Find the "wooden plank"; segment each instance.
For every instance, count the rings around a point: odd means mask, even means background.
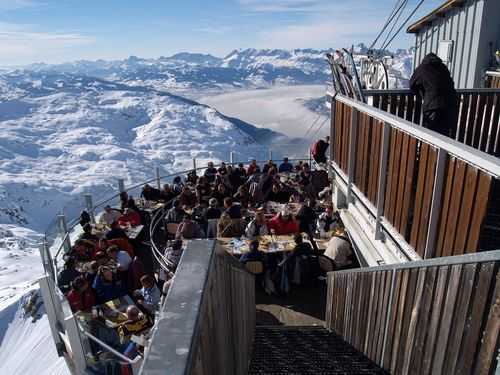
[[[410,136],[407,134],[402,134],[402,138],[401,155],[399,176],[397,185],[398,187],[396,195],[396,200],[394,218],[394,226],[401,234],[401,223],[402,209],[404,200],[405,184],[409,151],[409,144]]]
[[[426,339],[422,364],[422,374],[431,374],[432,365],[435,353],[435,348],[438,336],[438,331],[442,313],[446,290],[447,282],[449,275],[449,266],[442,266],[438,268],[438,276],[434,295],[433,297],[432,310],[429,327],[428,328],[428,335]]]
[[[459,295],[457,299],[455,312],[450,332],[450,340],[447,349],[443,372],[452,374],[456,374],[456,365],[460,348],[462,344],[462,339],[465,327],[466,318],[469,310],[469,306],[474,285],[476,271],[479,265],[472,263],[474,264],[466,264],[464,267],[462,278],[460,282]]]
[[[383,123],[379,121],[372,119],[371,121],[372,133],[373,135],[370,155],[374,155],[371,159],[372,163],[370,164],[369,175],[369,189],[368,193],[370,202],[376,205],[378,184],[378,174],[381,157],[381,144]]]
[[[490,262],[490,263],[481,264],[478,274],[478,278],[475,284],[474,293],[471,304],[471,308],[467,316],[464,331],[463,339],[458,358],[458,362],[456,366],[456,374],[459,375],[471,374],[476,349],[479,343],[482,319],[478,317],[484,317],[486,309],[486,303],[490,286],[492,281],[495,264]]]
[[[373,359],[373,355],[375,342],[375,335],[377,327],[379,323],[379,295],[381,287],[381,281],[380,283],[381,273],[379,272],[373,272],[372,282],[373,288],[373,296],[371,299],[372,308],[370,314],[371,315],[369,328],[367,329],[368,337],[368,342],[366,354],[367,354],[368,358]]]
[[[371,341],[370,342],[371,335],[371,331],[373,323],[373,317],[375,310],[374,303],[373,303],[375,296],[375,282],[374,284],[375,273],[368,274],[369,283],[368,283],[370,290],[370,295],[368,301],[368,306],[367,325],[365,331],[365,336],[363,346],[363,352],[367,354],[370,347]]]
[[[396,133],[397,132],[395,129],[391,128],[390,144],[389,148],[388,167],[387,175],[386,190],[384,206],[384,215],[387,219],[389,216],[389,208],[390,202],[393,198],[391,195],[391,190],[393,182],[393,170],[395,167],[395,155]]]
[[[478,170],[472,166],[467,166],[464,190],[460,209],[458,217],[457,230],[454,248],[453,249],[453,254],[456,255],[464,254],[467,236],[469,232],[470,222],[472,215],[472,208],[474,203],[477,180]]]
[[[397,321],[400,297],[400,292],[402,284],[403,275],[403,271],[396,271],[396,280],[392,298],[390,302],[392,306],[391,313],[389,318],[387,339],[386,343],[386,347],[382,364],[382,366],[385,370],[390,371],[392,357],[393,351],[393,344],[395,336],[396,323]]]
[[[431,205],[432,203],[432,196],[434,184],[437,158],[437,150],[430,146],[427,162],[425,182],[425,186],[421,211],[417,244],[416,250],[422,257],[425,252],[425,248],[427,236]]]
[[[403,374],[408,374],[415,345],[417,324],[420,316],[420,311],[422,307],[422,301],[424,289],[424,286],[426,278],[427,268],[423,267],[419,269],[415,269],[415,273],[419,272],[418,273],[413,305],[409,321],[408,332],[406,340],[405,349],[405,354],[403,358],[402,371]]]
[[[431,317],[431,312],[433,308],[433,304],[432,303],[436,286],[438,267],[429,267],[427,271],[422,295],[420,312],[415,330],[415,339],[410,362],[409,372],[415,374],[420,374],[422,370],[423,361],[425,349],[425,342],[427,338]]]
[[[459,264],[451,267],[450,277],[447,289],[446,299],[443,310],[442,315],[441,323],[439,327],[438,335],[435,350],[434,360],[432,366],[432,374],[438,374],[442,373],[443,366],[444,364],[446,351],[449,341],[451,326],[456,304],[456,301],[459,288],[462,269],[463,265]]]
[[[427,164],[430,146],[425,143],[421,143],[419,163],[418,164],[418,170],[417,185],[414,203],[414,213],[411,231],[410,240],[410,244],[415,250],[417,247],[418,236],[420,229],[420,220],[422,208],[425,185],[425,181]]]
[[[382,303],[381,316],[380,318],[381,322],[378,337],[377,349],[375,357],[375,362],[381,364],[383,360],[382,356],[382,352],[384,344],[384,339],[386,332],[388,328],[386,325],[387,320],[387,316],[389,312],[389,299],[392,286],[392,271],[384,271],[385,277],[385,284],[383,287],[382,294],[383,298]]]
[[[402,275],[402,279],[399,296],[397,314],[395,327],[394,332],[394,336],[392,348],[391,360],[390,369],[390,373],[395,373],[396,369],[397,362],[399,354],[399,350],[403,343],[402,336],[402,326],[406,301],[406,297],[408,286],[409,270],[401,270]]]
[[[480,232],[487,210],[492,180],[490,176],[481,171],[479,174],[479,179],[475,199],[474,210],[472,216],[471,225],[469,231],[469,235],[466,247],[466,252],[474,252],[478,249]]]
[[[396,373],[401,373],[403,369],[403,363],[406,356],[405,348],[405,344],[408,337],[409,331],[410,320],[413,307],[419,270],[416,268],[410,270],[407,293],[405,300],[405,305],[403,318],[401,332],[401,339],[400,344],[398,350],[398,356],[396,366]]]
[[[409,241],[408,225],[410,210],[410,204],[413,198],[412,193],[414,181],[414,176],[416,160],[416,155],[417,141],[414,137],[410,137],[409,146],[409,152],[407,170],[405,182],[403,199],[404,199],[402,210],[401,223],[400,232],[407,241]]]
[[[453,179],[455,171],[456,157],[450,156],[448,160],[448,166],[446,174],[446,179],[445,190],[443,196],[443,202],[441,210],[441,215],[439,225],[439,231],[437,243],[436,248],[436,257],[443,256],[443,252],[444,240],[446,232],[446,224],[448,217],[450,202],[451,197],[454,186],[453,185]]]
[[[402,141],[403,135],[401,131],[396,131],[396,137],[394,153],[395,152],[394,162],[394,166],[392,172],[392,181],[390,193],[389,207],[389,211],[386,217],[389,221],[394,227],[395,219],[395,210],[397,197],[399,176],[401,167],[400,161],[401,159],[401,153]]]
[[[446,225],[446,233],[443,246],[443,256],[447,256],[452,255],[455,241],[457,226],[459,212],[462,196],[464,185],[465,172],[466,168],[466,163],[461,160],[457,160],[453,185],[453,189],[450,201],[448,219]]]
[[[496,354],[500,328],[500,273],[496,272],[495,288],[492,297],[489,302],[490,306],[488,313],[488,318],[482,338],[481,345],[474,373],[477,374],[489,374],[492,370],[492,365]]]

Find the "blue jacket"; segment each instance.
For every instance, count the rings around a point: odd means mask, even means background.
[[[290,172],[293,170],[293,165],[290,163],[282,163],[279,167],[279,173],[283,173]]]
[[[252,261],[263,261],[263,254],[259,251],[251,251],[253,252],[244,253],[240,258],[240,262],[243,263],[249,262]]]
[[[98,298],[101,303],[103,303],[123,296],[126,294],[126,290],[121,280],[118,280],[115,275],[112,282],[107,282],[98,274],[95,278],[92,286],[95,291]]]

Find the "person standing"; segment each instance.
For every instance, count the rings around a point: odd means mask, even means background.
[[[454,82],[448,69],[439,57],[433,53],[430,53],[424,57],[421,63],[414,72],[410,80],[410,88],[413,93],[420,95],[423,100],[423,121],[422,125],[427,128],[449,137],[455,138],[458,118],[458,101],[456,92],[454,86]]]
[[[311,155],[315,161],[316,163],[320,164],[327,163],[326,152],[329,146],[329,142],[330,140],[328,135],[324,140],[322,139],[321,139],[314,143],[314,144],[311,150]]]

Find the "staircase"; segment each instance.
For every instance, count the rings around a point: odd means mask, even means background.
[[[253,353],[248,374],[253,375],[261,374],[272,375],[313,375],[348,374],[386,374],[378,366],[336,335],[321,327],[315,326],[256,326]]]

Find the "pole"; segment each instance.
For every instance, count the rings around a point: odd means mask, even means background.
[[[160,172],[160,168],[158,167],[156,167],[156,173],[157,187],[160,191],[161,189],[161,183]]]
[[[230,165],[233,166],[234,166],[234,151],[231,151],[230,154]]]
[[[269,159],[268,157],[269,160],[273,160],[273,154],[271,149],[269,149]]]
[[[125,186],[124,179],[118,179],[118,188],[120,193],[125,191]]]
[[[193,158],[193,170],[197,170],[196,159],[197,158]]]
[[[93,203],[91,194],[85,194],[84,196],[86,204],[86,207],[91,219],[91,223],[95,224],[95,216]]]
[[[71,242],[69,236],[70,235],[66,236],[68,232],[66,219],[64,214],[59,214],[58,217],[59,224],[60,234],[64,240],[64,247],[65,253],[69,253],[71,250]]]

